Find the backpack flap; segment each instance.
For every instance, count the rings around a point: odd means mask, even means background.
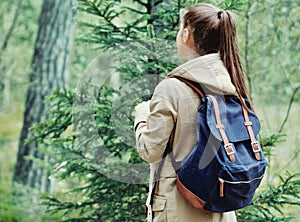
[[[242,107],[238,98],[231,96],[226,96],[214,95],[217,101],[219,106],[221,121],[225,128],[225,131],[229,141],[233,143],[241,141],[249,140],[249,134],[247,129],[244,124],[245,120],[244,119]],[[219,131],[216,127],[216,121],[214,109],[212,101],[208,96],[202,100],[206,103],[206,115],[207,123],[213,136],[220,141],[223,141]],[[260,130],[260,123],[258,118],[253,112],[248,109],[249,120],[253,123],[252,127],[255,136],[257,136]]]

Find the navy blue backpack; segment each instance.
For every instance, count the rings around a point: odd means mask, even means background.
[[[251,204],[255,192],[263,178],[267,164],[258,141],[257,136],[260,130],[260,125],[258,117],[251,111],[248,101],[244,99],[240,99],[236,96],[220,95],[210,95],[204,96],[203,91],[200,86],[196,86],[189,81],[181,78],[175,77],[186,83],[200,94],[201,98],[201,103],[198,109],[197,118],[197,130],[198,142],[189,155],[180,163],[180,167],[177,171],[177,179],[176,186],[181,195],[196,208],[202,211],[223,212],[236,210],[247,206]],[[171,154],[174,167],[176,167],[175,161]]]

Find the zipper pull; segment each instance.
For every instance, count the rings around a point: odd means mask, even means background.
[[[219,179],[220,185],[219,189],[219,193],[220,197],[224,197],[224,180],[220,178]]]

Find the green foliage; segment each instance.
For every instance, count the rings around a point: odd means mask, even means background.
[[[300,5],[299,1],[288,0],[282,1],[261,0],[259,1],[253,1],[249,5],[244,17],[245,22],[249,24],[240,29],[248,33],[247,41],[240,41],[241,45],[245,43],[245,54],[246,58],[245,65],[247,68],[247,72],[250,76],[252,83],[251,89],[255,98],[260,99],[266,103],[276,103],[283,102],[287,103],[293,92],[299,85],[300,81],[298,73],[299,73],[298,63],[299,59],[299,49],[300,45],[298,40],[299,38],[299,17]],[[294,100],[299,102],[299,92]],[[247,30],[243,30],[246,26]]]
[[[20,195],[15,195],[12,191],[8,182],[0,178],[0,194],[1,198],[0,205],[0,222],[29,222],[33,221],[38,222],[43,222],[58,221],[60,217],[50,216],[44,213],[45,207],[38,204],[38,202],[34,201],[31,197],[38,195],[34,191],[30,190],[23,186],[18,186],[19,192]]]
[[[98,104],[94,111],[90,112],[88,98],[80,97],[80,106],[81,110],[72,110],[74,100],[74,93],[57,91],[50,99],[53,105],[48,120],[35,126],[34,131],[42,133],[34,139],[53,148],[52,153],[53,163],[57,170],[53,172],[53,179],[57,180],[57,183],[64,181],[64,186],[71,186],[64,192],[58,191],[57,196],[45,196],[44,200],[44,204],[48,205],[49,212],[54,214],[59,211],[63,212],[62,220],[69,221],[131,221],[136,218],[139,221],[143,220],[145,210],[144,208],[145,196],[147,192],[147,185],[140,185],[124,183],[108,178],[107,175],[117,174],[124,175],[128,169],[120,165],[107,166],[102,152],[105,146],[110,152],[120,160],[125,149],[133,153],[133,149],[120,142],[110,123],[111,101],[106,99]],[[93,115],[96,120],[96,128],[102,136],[103,144],[97,147],[87,150],[84,148],[88,147],[98,139],[92,130],[83,132],[80,136],[76,135],[77,127],[84,129],[90,129],[94,127],[86,119],[86,115]],[[111,95],[114,91],[104,86],[102,95],[97,99],[100,100],[106,96]],[[74,122],[69,116],[73,116],[77,116],[77,121]],[[93,151],[93,159],[86,157]],[[106,173],[105,169],[114,170]],[[72,130],[66,128],[74,126]],[[141,177],[137,174],[136,180]],[[61,124],[56,123],[62,120]],[[61,132],[60,135],[56,132]],[[101,171],[99,167],[103,168]]]
[[[265,157],[270,157],[274,154],[274,150],[278,144],[285,141],[284,137],[287,136],[281,133],[275,133],[271,134],[266,132],[262,132],[260,140],[262,141],[264,154],[267,156]]]
[[[221,1],[220,8],[221,8],[225,10],[238,11],[239,11],[243,8],[242,7],[246,5],[251,0],[226,0],[222,2]]]
[[[34,221],[39,222],[58,221],[58,218],[47,215],[45,215],[45,206],[40,205],[37,200],[32,200],[33,194],[38,195],[37,193],[23,186],[16,186],[19,195],[14,195],[14,189],[12,187],[12,176],[16,159],[16,141],[19,136],[19,131],[21,126],[20,121],[21,117],[19,108],[15,107],[15,110],[12,110],[4,112],[2,110],[0,117],[1,126],[0,129],[0,144],[1,148],[0,163],[0,222],[29,222]]]
[[[286,222],[291,221],[296,218],[285,213],[283,210],[287,206],[295,205],[296,206],[300,206],[300,194],[299,196],[300,188],[300,174],[296,174],[292,175],[288,173],[286,176],[279,176],[280,181],[277,185],[271,184],[267,184],[255,197],[252,205],[237,212],[238,217],[238,221],[243,222],[251,221],[260,222],[268,221],[277,222],[282,221]]]
[[[21,4],[18,4],[19,1],[2,0],[0,3],[0,28],[1,30],[0,37],[0,101],[1,109],[7,109],[10,107],[3,107],[3,101],[7,95],[4,93],[8,94],[8,100],[6,106],[10,105],[19,106],[20,100],[23,101],[24,93],[27,87],[24,80],[26,80],[31,70],[31,56],[33,53],[34,42],[37,31],[37,22],[41,4],[41,1],[29,0],[21,1]],[[15,25],[13,26],[14,17],[16,13],[18,14]],[[17,9],[19,5],[21,9]]]
[[[252,205],[238,211],[237,212],[238,222],[245,222],[252,221],[259,222],[269,221],[275,222],[284,221],[286,222],[291,221],[295,218],[292,216],[287,214],[284,210],[289,206],[300,206],[300,173],[292,174],[287,172],[285,176],[277,175],[278,182],[274,183],[269,182],[266,178],[263,185],[255,195]],[[285,140],[283,138],[285,135],[279,133],[271,134],[266,133],[262,133],[260,140],[261,140],[265,156],[269,159],[269,168],[271,163],[270,158],[274,154],[275,150],[279,143],[283,142]]]
[[[110,69],[106,69],[101,66],[106,81],[102,79],[95,82],[92,77],[85,82],[81,82],[77,90],[55,92],[48,100],[51,105],[49,112],[49,118],[45,121],[34,126],[33,130],[37,135],[29,140],[36,140],[44,147],[52,147],[48,154],[51,158],[52,172],[52,179],[58,187],[53,187],[53,195],[44,196],[44,203],[48,208],[48,213],[61,214],[62,221],[143,221],[146,215],[145,202],[147,190],[146,175],[139,175],[140,171],[133,168],[127,168],[128,164],[139,164],[143,163],[136,153],[133,140],[132,115],[134,104],[148,99],[151,95],[155,86],[160,80],[158,74],[163,76],[175,67],[178,61],[169,55],[173,48],[174,42],[167,44],[169,40],[174,41],[178,27],[178,13],[180,9],[195,1],[171,1],[170,5],[160,1],[148,1],[156,4],[148,4],[140,0],[124,1],[100,0],[79,0],[79,9],[83,15],[88,15],[88,19],[79,22],[89,31],[79,39],[85,43],[94,44],[99,48],[107,52]],[[299,205],[299,174],[280,177],[276,184],[266,183],[256,195],[253,205],[238,212],[239,221],[289,221],[291,217],[283,214],[283,207],[290,205]],[[264,150],[267,156],[271,156],[275,147],[282,139],[281,133],[272,135],[263,135]],[[217,2],[225,9],[241,10],[249,6],[247,1],[232,0]],[[108,75],[111,71],[120,77],[120,84],[116,87],[110,87]],[[121,183],[123,177],[131,177],[131,183]],[[269,4],[267,0],[253,3],[254,7],[260,4]],[[250,57],[260,67],[260,62]],[[273,67],[267,72],[274,72]]]
[[[44,202],[47,206],[50,213],[63,212],[62,221],[143,221],[146,215],[145,203],[148,186],[148,166],[144,164],[144,174],[134,165],[143,163],[136,153],[133,140],[133,120],[131,114],[136,103],[150,98],[155,86],[160,80],[159,74],[166,74],[175,67],[176,59],[169,57],[170,51],[174,47],[166,42],[170,35],[164,35],[165,40],[156,34],[168,30],[175,37],[178,23],[177,16],[179,7],[172,7],[173,14],[165,13],[171,9],[165,6],[151,14],[146,13],[154,6],[145,4],[133,5],[125,5],[115,1],[81,1],[78,9],[97,17],[97,24],[93,24],[87,21],[80,23],[92,29],[90,34],[80,39],[92,43],[96,43],[112,57],[112,62],[116,61],[123,64],[112,69],[120,75],[121,87],[116,89],[110,86],[109,82],[94,86],[92,80],[83,81],[76,92],[66,91],[57,91],[46,101],[51,104],[49,111],[49,118],[45,121],[35,125],[32,129],[36,136],[28,139],[38,141],[41,146],[52,148],[50,154],[53,168],[52,179],[59,184],[63,182],[64,192],[57,188],[55,195],[44,197]],[[128,183],[119,183],[122,178],[131,178]],[[125,17],[128,10],[135,15],[131,18]],[[169,28],[169,20],[173,20],[172,29]],[[133,51],[128,58],[128,50]],[[133,168],[127,166],[132,163]],[[122,20],[122,16],[127,19]]]

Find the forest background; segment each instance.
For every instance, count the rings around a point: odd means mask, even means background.
[[[134,148],[131,112],[135,104],[148,98],[157,82],[177,65],[175,42],[175,36],[178,29],[178,16],[180,9],[200,1],[161,0],[123,0],[115,1],[87,0],[71,1],[49,0],[21,0],[17,1],[1,0],[0,5],[0,102],[1,106],[0,147],[0,221],[142,221],[145,216],[144,202],[147,189],[147,167],[138,157]],[[299,166],[300,138],[299,126],[300,94],[299,56],[300,42],[300,2],[293,0],[234,0],[218,1],[207,1],[236,12],[240,50],[252,99],[262,122],[262,138],[269,163],[267,175],[253,205],[238,213],[239,221],[295,221],[299,218],[300,192]],[[35,93],[36,103],[28,101],[29,93]],[[55,39],[65,39],[68,44],[55,44]],[[26,118],[31,120],[38,119],[37,124],[26,122]],[[48,17],[53,27],[45,25]],[[40,73],[39,67],[49,67]],[[41,117],[29,119],[30,115]],[[45,56],[40,50],[45,48]],[[30,127],[32,133],[27,132]],[[100,152],[104,147],[106,151]]]

